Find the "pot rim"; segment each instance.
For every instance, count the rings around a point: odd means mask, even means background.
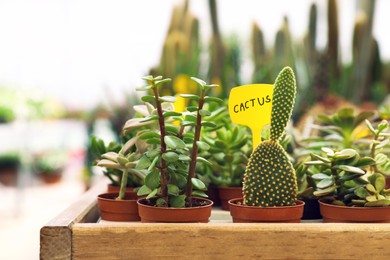
[[[305,204],[305,202],[301,200],[295,200],[296,204],[297,205],[287,206],[283,206],[265,207],[256,206],[240,205],[236,204],[235,202],[243,201],[243,198],[236,198],[228,201],[229,205],[237,207],[248,208],[252,208],[250,209],[256,208],[267,209],[267,208],[276,210],[281,209],[294,208],[303,207]]]
[[[178,208],[170,207],[158,207],[142,204],[144,203],[141,203],[142,200],[146,200],[146,198],[141,198],[137,200],[137,204],[140,206],[153,209],[166,210],[188,210],[204,208],[211,207],[214,205],[213,201],[209,199],[200,197],[192,197],[194,198],[202,200],[207,201],[209,204],[201,206],[191,207]]]
[[[322,200],[324,199],[319,199],[319,204],[328,207],[340,209],[347,209],[364,210],[368,210],[372,209],[381,210],[389,209],[390,207],[390,206],[372,207],[358,207],[348,206],[336,205],[328,203],[324,201]]]
[[[97,196],[99,200],[108,201],[134,201],[138,200],[138,198],[130,199],[126,199],[126,195],[128,195],[132,197],[135,195],[135,196],[137,195],[133,193],[135,192],[125,192],[125,198],[122,200],[118,200],[114,199],[119,195],[119,192],[105,192],[107,193],[102,193]]]

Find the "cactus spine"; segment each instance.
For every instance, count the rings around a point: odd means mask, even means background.
[[[281,206],[290,206],[295,204],[297,190],[297,186],[294,168],[289,160],[285,151],[278,141],[282,135],[289,119],[294,105],[296,89],[296,83],[293,71],[290,67],[285,67],[279,74],[275,82],[273,94],[273,103],[271,113],[271,125],[270,140],[261,142],[254,152],[250,156],[244,177],[243,188],[244,200],[244,204],[250,206],[260,206],[264,207]]]

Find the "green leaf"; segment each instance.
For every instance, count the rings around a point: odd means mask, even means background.
[[[145,102],[148,102],[155,101],[155,97],[150,95],[146,95],[146,96],[141,97],[141,100]]]
[[[331,157],[334,156],[334,151],[331,149],[326,147],[322,147],[321,150],[327,154],[327,155]]]
[[[154,79],[158,81],[155,81],[155,85],[158,86],[159,86],[167,82],[169,82],[172,80],[169,78],[159,80],[157,79],[161,79],[157,77]]]
[[[205,151],[210,149],[210,146],[206,143],[202,141],[197,141],[196,143],[199,148],[203,150],[205,150]]]
[[[363,199],[364,199],[370,195],[367,190],[363,187],[358,187],[358,188],[354,190],[354,194]]]
[[[179,156],[179,160],[182,161],[191,161],[191,158],[190,157],[186,155],[180,154]]]
[[[140,170],[142,169],[146,169],[150,166],[151,162],[149,158],[145,155],[141,157],[138,162],[136,166],[136,169]]]
[[[194,196],[208,198],[208,195],[202,191],[198,190],[194,190],[193,192],[192,190],[192,195]]]
[[[154,79],[152,75],[148,75],[141,78],[144,80],[147,81],[153,81]]]
[[[213,164],[211,163],[204,158],[202,157],[197,157],[197,162],[203,163],[211,166]]]
[[[173,195],[175,196],[179,195],[179,191],[180,191],[178,187],[179,186],[177,186],[173,184],[169,184],[167,185],[168,189],[168,193],[169,195]]]
[[[366,125],[370,131],[373,135],[377,135],[377,132],[372,125],[369,120],[366,119],[365,121]]]
[[[313,153],[310,155],[315,158],[313,159],[317,159],[326,163],[331,163],[331,159],[330,161],[329,159]]]
[[[203,117],[210,116],[211,114],[211,112],[207,110],[203,110],[203,109],[199,111],[199,114]]]
[[[195,189],[202,190],[207,190],[207,188],[205,184],[199,179],[195,178],[191,178],[191,181]]]
[[[180,94],[180,96],[184,98],[188,98],[190,99],[197,100],[197,101],[201,98],[197,95],[191,94]]]
[[[160,138],[160,134],[157,133],[152,131],[148,131],[150,132],[146,132],[140,135],[139,138],[142,139],[158,138]]]
[[[149,188],[153,190],[154,189],[158,188],[160,185],[160,175],[159,171],[155,170],[151,170],[145,177],[145,179],[144,181],[145,185],[149,187]]]
[[[178,128],[176,126],[168,125],[166,127],[166,131],[171,133],[175,135],[177,135],[179,132]]]
[[[167,162],[174,162],[178,160],[179,156],[177,153],[173,152],[167,152],[162,154],[162,158]]]
[[[148,194],[152,192],[152,190],[148,187],[145,185],[142,186],[138,189],[137,194],[139,196],[143,196]]]
[[[176,98],[172,96],[164,96],[157,98],[160,100],[158,101],[165,102],[169,102],[171,103],[176,102]]]
[[[147,122],[155,120],[158,120],[159,116],[157,115],[150,115],[152,116],[148,116],[140,120],[139,122],[144,123],[142,122]]]
[[[159,138],[151,138],[147,140],[146,143],[154,145],[154,144],[156,145],[160,145],[161,143],[161,139]]]
[[[312,179],[317,180],[321,180],[331,178],[330,176],[323,173],[316,173],[318,174],[314,174],[310,177],[312,177]]]
[[[200,79],[195,77],[191,77],[191,81],[192,80],[198,84],[199,84],[203,89],[204,85],[206,85],[206,82]]]
[[[196,112],[198,109],[198,107],[194,106],[190,106],[185,109],[189,112]]]
[[[163,115],[164,119],[165,117],[176,116],[181,116],[182,114],[182,113],[171,111],[166,111],[168,112],[164,112]]]
[[[321,189],[324,189],[329,187],[333,185],[334,184],[333,179],[334,178],[325,178],[327,179],[322,179],[318,184],[317,182],[317,187]]]
[[[360,158],[359,161],[353,166],[361,168],[364,167],[375,164],[375,160],[373,158],[369,157],[362,157],[364,158]]]
[[[217,125],[215,123],[207,121],[202,121],[201,124],[201,126],[206,127],[216,127]]]
[[[222,104],[225,102],[221,99],[216,97],[205,96],[204,99],[206,102],[214,102]]]
[[[157,195],[155,194],[157,194],[159,189],[157,187],[156,189],[152,189],[154,190],[150,193],[149,194],[146,198],[147,199],[149,199],[155,196]]]
[[[389,206],[390,204],[390,200],[388,199],[384,199],[386,200],[380,200],[368,202],[363,206],[367,207],[382,207]]]
[[[219,85],[217,84],[206,84],[208,85],[204,85],[203,88],[207,90],[207,89],[216,88],[214,87],[219,87]]]
[[[169,136],[165,136],[164,140],[166,144],[169,148],[176,149],[184,149],[186,146],[184,142],[184,141],[179,138],[175,136],[173,136],[167,135]]]
[[[385,177],[383,175],[379,174],[377,174],[377,178],[375,180],[375,187],[378,192],[379,192],[385,189],[386,184],[385,179]]]
[[[345,149],[343,150],[335,153],[335,158],[340,159],[348,159],[356,156],[359,154],[353,149]]]
[[[336,187],[335,186],[331,186],[325,189],[322,189],[314,191],[313,194],[314,195],[318,197],[322,197],[323,196],[332,194],[336,189]]]
[[[315,161],[308,161],[303,163],[306,165],[325,165],[327,164],[322,161],[318,160]]]
[[[334,166],[334,168],[342,170],[348,172],[364,175],[365,173],[365,171],[359,168],[353,166],[345,165],[339,165],[337,166],[338,165]]]
[[[375,187],[371,184],[370,183],[366,185],[366,189],[370,192],[375,194],[376,192],[376,191]]]
[[[170,203],[171,207],[177,208],[181,208],[185,207],[185,200],[186,196],[184,195],[180,195],[178,196],[171,196],[170,199]]]
[[[182,126],[194,126],[197,124],[195,122],[187,121],[183,121],[179,124]]]

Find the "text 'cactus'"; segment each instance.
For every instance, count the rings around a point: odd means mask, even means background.
[[[278,142],[284,131],[291,114],[294,105],[296,89],[296,83],[293,71],[290,67],[285,67],[279,74],[274,84],[273,99],[273,103],[271,113],[271,119],[270,140],[262,141],[254,151],[249,159],[244,178],[243,186],[244,204],[250,206],[261,206],[265,207],[280,206],[290,206],[295,204],[297,190],[297,186],[294,168],[289,160],[285,151],[282,146]]]

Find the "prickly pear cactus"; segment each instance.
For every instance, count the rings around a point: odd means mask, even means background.
[[[296,86],[294,73],[290,67],[285,67],[279,74],[275,82],[273,96],[273,103],[271,113],[271,129],[270,140],[261,142],[251,155],[245,172],[243,186],[244,204],[250,206],[260,206],[264,207],[279,206],[290,206],[295,204],[297,190],[297,186],[294,168],[289,160],[285,151],[278,141],[284,131],[292,111],[295,99]]]

